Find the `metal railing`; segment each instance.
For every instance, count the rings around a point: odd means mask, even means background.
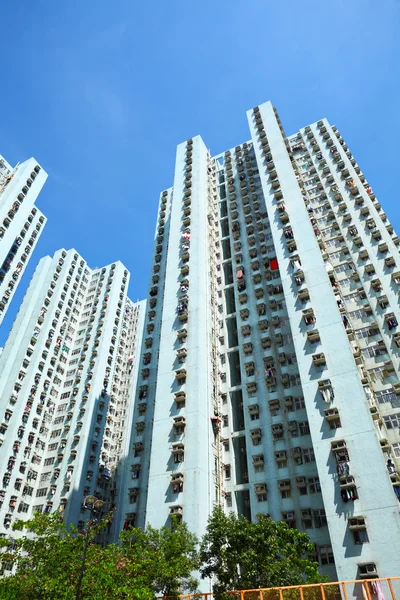
[[[400,600],[400,575],[396,577],[353,580],[303,585],[232,591],[217,595],[228,600],[353,600]],[[179,596],[181,600],[214,600],[214,594],[210,592],[184,595]]]

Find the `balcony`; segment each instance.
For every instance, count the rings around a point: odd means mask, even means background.
[[[174,397],[175,395],[175,400],[177,407],[177,408],[181,408],[185,405],[186,399],[186,393],[183,391],[177,391],[179,392],[175,392]]]
[[[297,246],[295,240],[293,239],[289,239],[287,240],[286,241],[286,246],[289,252],[291,253],[297,250]]]
[[[385,258],[384,262],[386,267],[391,268],[395,266],[396,266],[396,264],[395,260],[392,256],[388,256],[390,257]]]
[[[389,440],[385,438],[381,438],[379,441],[381,449],[383,453],[387,453],[391,451],[391,445]]]
[[[172,443],[171,454],[176,455],[178,455],[184,453],[184,444],[180,442]]]
[[[278,489],[281,491],[287,491],[291,490],[291,484],[290,479],[284,479],[286,480],[282,480],[278,481]]]
[[[186,424],[185,417],[183,416],[178,416],[173,418],[173,427],[176,428],[184,428]]]
[[[299,291],[297,296],[300,301],[304,302],[310,299],[309,292],[307,288],[306,288],[299,290]]]
[[[176,355],[177,357],[180,361],[184,360],[187,356],[187,349],[185,348],[181,348],[177,350]]]
[[[287,212],[285,211],[281,212],[280,211],[279,218],[281,222],[282,223],[288,223],[289,221],[289,216]]]
[[[245,325],[241,327],[241,331],[243,336],[247,336],[251,334],[251,326],[249,325]]]
[[[183,506],[179,505],[173,505],[175,506],[170,506],[170,510],[169,512],[170,516],[182,517],[183,513]]]
[[[187,332],[186,328],[183,328],[177,331],[177,336],[180,341],[185,340],[187,336]]]
[[[320,335],[318,330],[316,329],[312,329],[314,330],[307,331],[306,337],[307,335],[307,340],[312,344],[316,343],[316,342],[320,341]]]
[[[251,383],[247,383],[246,386],[247,393],[251,395],[256,393],[257,389],[257,383],[255,382],[249,382]]]
[[[261,343],[263,350],[271,348],[271,343],[272,345],[271,338],[267,337],[263,338],[261,338]]]
[[[186,369],[180,369],[174,372],[177,380],[181,383],[185,381],[186,379],[187,374]]]
[[[324,353],[317,353],[319,354],[314,354],[312,357],[313,364],[316,366],[321,366],[326,365],[326,359]]]

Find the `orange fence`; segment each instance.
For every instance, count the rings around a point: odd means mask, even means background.
[[[229,600],[400,600],[400,576],[395,577],[331,582],[320,584],[310,584],[299,586],[293,586],[226,592],[225,597]],[[214,600],[214,593],[180,595],[181,600]]]

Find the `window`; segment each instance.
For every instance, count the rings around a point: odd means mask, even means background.
[[[294,409],[297,410],[303,409],[305,408],[305,404],[304,397],[295,397],[294,400]]]
[[[256,473],[263,472],[264,470],[264,464],[257,464],[255,465],[254,466],[254,472]]]
[[[268,500],[266,491],[265,493],[259,494],[257,494],[257,501],[260,502],[264,502]]]
[[[65,418],[65,416],[59,416],[54,419],[54,424],[59,424],[63,423],[63,422]]]
[[[374,358],[378,356],[382,355],[386,353],[386,351],[383,351],[378,344],[375,344],[375,345],[365,348],[362,349],[361,352],[364,358]]]
[[[225,473],[225,479],[228,480],[231,478],[231,466],[229,465],[225,465],[224,469]]]
[[[340,283],[340,286],[345,287],[349,287],[352,283],[353,282],[352,278],[343,278],[345,279],[341,279],[339,283]]]
[[[70,380],[65,382],[64,384],[64,388],[69,387],[71,387],[73,384],[73,379]]]
[[[20,512],[27,513],[29,509],[29,504],[25,503],[26,502],[21,502],[18,507],[18,512]]]
[[[298,374],[293,374],[295,375],[290,375],[290,385],[293,386],[300,385],[301,383],[300,375]]]
[[[314,526],[317,528],[324,527],[322,526],[327,526],[327,521],[325,511],[324,509],[317,509],[319,510],[314,510],[312,511],[314,522]]]
[[[136,503],[138,495],[138,491],[137,488],[131,488],[129,491],[129,503],[133,504]]]
[[[58,447],[58,443],[53,443],[48,445],[48,451],[52,451],[57,450]]]
[[[300,435],[308,435],[310,432],[308,420],[303,422],[299,422],[299,429]]]
[[[281,490],[281,496],[283,499],[287,498],[291,498],[291,490]]]
[[[329,259],[330,261],[335,260],[341,260],[341,255],[343,254],[339,251],[335,252],[333,252],[329,254]],[[315,213],[315,210],[314,211]]]
[[[388,403],[392,403],[396,401],[396,395],[393,389],[394,388],[389,388],[389,389],[376,392],[375,391],[376,398],[379,404]]]
[[[226,501],[226,506],[228,507],[232,507],[232,494],[229,492],[227,492],[225,497]]]
[[[385,369],[381,367],[377,367],[375,368],[369,369],[367,370],[372,380],[372,381],[376,381],[378,378],[381,382],[385,377]]]
[[[44,462],[44,466],[49,466],[53,464],[55,460],[55,457],[48,457],[50,458],[46,458]]]
[[[326,565],[333,564],[335,563],[334,558],[332,547],[329,545],[325,545],[327,546],[318,546],[318,553],[320,565]]]
[[[310,449],[303,449],[303,458],[305,463],[310,463],[315,461],[315,459],[314,452],[312,448],[308,448]]]
[[[63,399],[61,400],[69,398],[71,393],[70,391],[68,392],[66,392],[60,395],[62,396],[59,398]]]
[[[328,240],[325,242],[327,247],[336,247],[340,245],[340,243],[337,237],[329,240]]]
[[[47,495],[48,489],[47,487],[43,488],[39,488],[36,493],[36,497],[42,497]]]
[[[400,458],[400,444],[398,441],[397,443],[393,443],[392,446],[393,451],[394,455],[396,458]]]
[[[393,414],[388,416],[384,416],[383,419],[387,429],[399,428],[400,426],[400,413],[395,413]]]
[[[53,438],[57,437],[61,435],[61,431],[63,430],[60,429],[56,429],[58,430],[54,430],[51,434],[51,438]]]
[[[364,310],[366,309],[359,309],[349,312],[349,317],[352,319],[358,319],[365,320],[368,316],[366,311]],[[349,297],[346,297],[346,301],[347,299]]]
[[[319,477],[311,477],[313,478],[308,478],[308,490],[310,494],[316,493],[320,493],[321,491]]]
[[[368,535],[366,530],[355,530],[357,531],[352,531],[353,536],[354,544],[359,545],[363,544],[364,543],[369,543],[369,540]]]
[[[337,273],[341,273],[346,271],[350,269],[350,268],[347,262],[345,263],[340,264],[342,265],[336,265],[338,266],[334,267],[334,271]]]
[[[368,335],[369,328],[367,327],[363,328],[362,328],[355,330],[356,337],[359,339],[363,339],[367,338],[369,334]]]
[[[291,353],[287,354],[287,360],[289,365],[292,365],[297,363],[297,358],[295,353]]]

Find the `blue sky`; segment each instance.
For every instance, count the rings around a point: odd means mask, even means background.
[[[129,297],[135,300],[146,296],[159,192],[172,185],[176,144],[200,133],[214,155],[249,138],[245,110],[270,99],[278,109],[287,135],[324,116],[337,125],[398,232],[400,209],[398,200],[397,161],[400,121],[399,37],[400,0],[337,0],[333,2],[302,0],[193,1],[71,0],[62,3],[56,0],[7,0],[2,4],[0,152],[13,164],[34,155],[50,175],[37,204],[49,220],[0,332],[2,345],[39,258],[61,247],[75,247],[93,268],[120,259],[132,273]]]

